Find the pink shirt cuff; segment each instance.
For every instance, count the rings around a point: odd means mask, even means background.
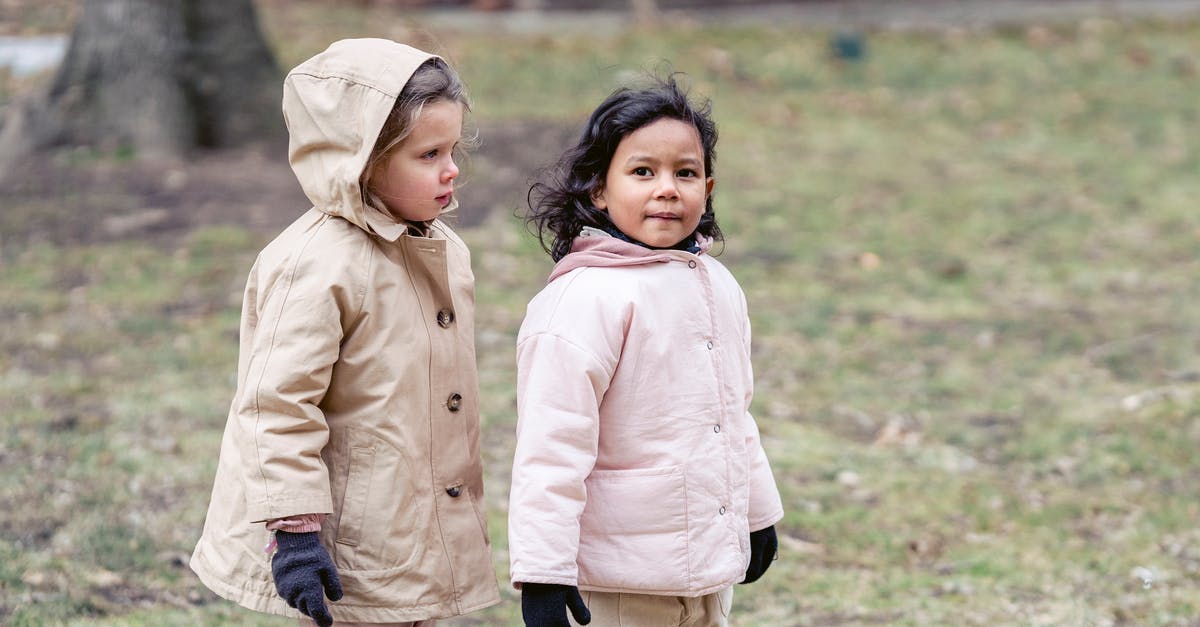
[[[292,533],[303,533],[320,531],[326,514],[304,514],[295,516],[268,521],[265,528],[270,531],[282,531]]]
[[[281,531],[292,533],[303,533],[320,531],[325,514],[303,514],[286,518],[270,520],[266,524],[266,529],[271,532],[270,540],[264,549],[266,554],[271,555],[275,552],[277,545],[274,532]]]

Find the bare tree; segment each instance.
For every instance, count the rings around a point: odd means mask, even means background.
[[[196,147],[230,147],[277,136],[284,130],[279,112],[280,73],[261,32],[251,0],[84,0],[83,13],[72,35],[64,61],[45,89],[13,105],[0,131],[0,164],[12,163],[12,159],[53,147],[87,145],[105,150],[130,149],[139,158],[180,158]]]

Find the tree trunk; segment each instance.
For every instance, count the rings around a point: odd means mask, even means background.
[[[279,112],[280,74],[260,31],[251,0],[87,0],[59,71],[45,90],[15,105],[0,132],[0,163],[40,150],[68,146],[90,146],[105,152],[130,151],[139,159],[182,158],[195,147],[229,147],[280,136],[284,128]]]

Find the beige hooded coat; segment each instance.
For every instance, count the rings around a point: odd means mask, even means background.
[[[484,512],[473,322],[473,279],[467,247],[447,226],[435,220],[425,238],[410,234],[407,225],[363,204],[358,181],[377,136],[400,91],[417,67],[432,55],[385,40],[340,41],[290,72],[284,84],[283,109],[290,135],[289,160],[313,207],[262,250],[250,273],[243,302],[237,389],[225,428],[210,509],[190,564],[204,584],[220,595],[253,610],[298,617],[276,593],[265,548],[270,538],[263,521],[309,513],[328,513],[319,536],[338,569],[345,596],[329,606],[335,621],[398,622],[459,615],[499,601]]]

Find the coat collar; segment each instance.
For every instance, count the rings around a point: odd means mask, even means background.
[[[561,259],[554,267],[548,281],[549,282],[575,269],[583,267],[615,267],[641,265],[656,263],[665,263],[673,260],[694,259],[699,255],[705,255],[712,245],[712,239],[697,233],[698,252],[694,253],[672,249],[654,249],[614,237],[603,230],[591,227],[583,227],[580,234],[574,239],[570,253]]]

